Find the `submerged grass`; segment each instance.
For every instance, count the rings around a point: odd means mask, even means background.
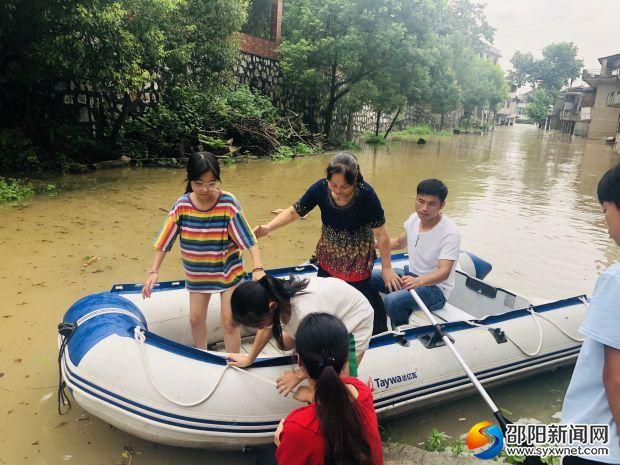
[[[401,140],[413,140],[417,141],[420,136],[426,136],[433,135],[442,137],[446,137],[452,135],[452,131],[448,129],[434,129],[428,125],[412,125],[401,131],[395,131],[391,133],[391,138]]]

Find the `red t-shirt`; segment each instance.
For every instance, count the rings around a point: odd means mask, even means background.
[[[286,418],[280,438],[280,444],[277,449],[276,454],[278,465],[324,465],[325,443],[315,411],[315,405],[311,405],[294,410]],[[383,465],[382,448],[377,419],[373,404],[372,392],[368,386],[356,378],[348,377],[343,379],[343,383],[353,385],[359,393],[356,402],[367,440],[370,446],[374,465]]]

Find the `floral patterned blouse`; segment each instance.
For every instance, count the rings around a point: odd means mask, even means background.
[[[332,276],[351,282],[361,281],[369,278],[375,257],[374,238],[372,230],[385,224],[385,217],[380,201],[373,188],[364,181],[356,187],[353,197],[347,205],[341,206],[336,204],[328,187],[327,179],[321,179],[312,185],[298,201],[293,205],[294,210],[301,216],[308,214],[315,206],[319,206],[323,225],[320,238],[315,251],[315,257],[319,265]]]

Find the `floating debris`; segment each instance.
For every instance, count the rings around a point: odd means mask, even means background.
[[[85,267],[86,267],[99,260],[100,258],[100,256],[92,256],[90,257],[85,257],[86,261],[83,265]]]

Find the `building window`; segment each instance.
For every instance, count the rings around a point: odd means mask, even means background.
[[[616,96],[616,95],[620,95],[620,92],[616,91],[608,93],[606,106],[609,107],[613,107],[615,102]]]

